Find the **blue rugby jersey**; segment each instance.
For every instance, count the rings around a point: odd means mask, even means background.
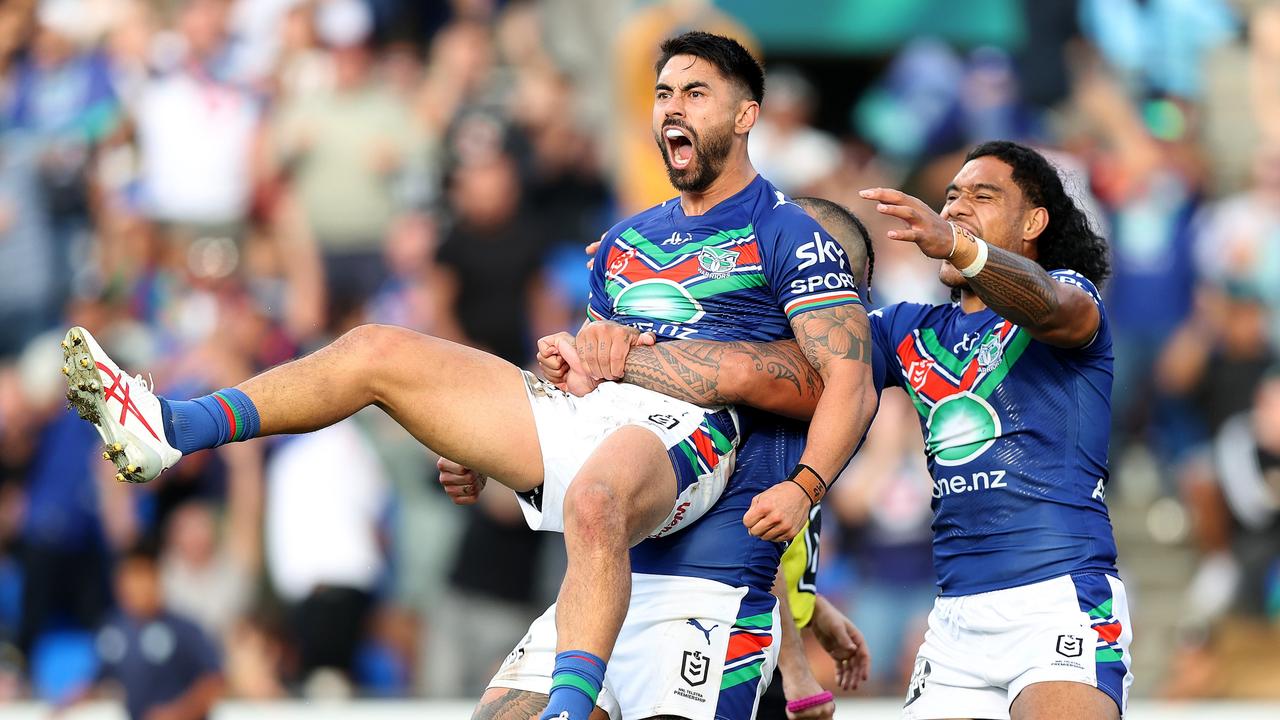
[[[789,320],[802,312],[861,302],[843,250],[819,224],[759,175],[747,187],[700,216],[686,216],[677,197],[616,224],[604,237],[592,274],[588,316],[595,320],[610,320],[655,333],[660,340],[771,341],[793,337]],[[800,459],[809,425],[739,407],[743,427],[736,470],[719,502],[702,518],[684,530],[662,538],[646,540],[631,550],[633,572],[692,576],[769,591],[777,569],[781,545],[751,537],[741,521],[755,495],[782,480]]]
[[[680,339],[769,341],[793,337],[789,320],[802,312],[861,302],[843,250],[812,218],[759,175],[747,187],[699,216],[686,216],[677,197],[616,224],[605,236],[592,272],[588,316],[596,320],[606,319],[654,332],[661,339]]]
[[[1108,475],[1108,451],[1113,360],[1111,335],[1105,307],[1095,286],[1073,270],[1055,270],[1050,277],[1086,291],[1098,306],[1101,320],[1095,337],[1082,348],[1063,349],[1034,340],[1025,330],[987,309],[966,315],[957,304],[931,306],[903,303],[871,312],[873,344],[889,369],[885,382],[905,388],[918,411],[933,483],[934,562],[942,595],[967,595],[1029,584],[1069,573],[1094,571],[1114,574],[1117,552],[1104,496]]]

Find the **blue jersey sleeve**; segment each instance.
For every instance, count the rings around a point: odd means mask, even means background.
[[[589,279],[589,293],[586,312],[588,321],[601,321],[613,319],[613,304],[606,290],[606,279],[610,266],[623,261],[621,257],[623,251],[614,244],[617,228],[613,227],[602,238],[601,244],[595,256]]]
[[[890,306],[872,311],[868,314],[868,318],[872,340],[873,366],[873,378],[876,384],[877,394],[886,387],[901,386],[901,377],[897,370],[898,364],[891,332],[892,323],[896,306]]]
[[[807,311],[861,302],[844,250],[817,222],[797,207],[791,205],[786,213],[777,212],[772,227],[759,229],[766,236],[761,243],[763,272],[772,295],[789,320]]]
[[[1099,325],[1093,337],[1087,344],[1071,350],[1091,354],[1108,354],[1111,350],[1111,339],[1106,308],[1101,296],[1100,292],[1092,282],[1079,273],[1069,269],[1060,269],[1049,272],[1050,277],[1057,282],[1075,287],[1085,292],[1093,301],[1098,308],[1099,316]]]

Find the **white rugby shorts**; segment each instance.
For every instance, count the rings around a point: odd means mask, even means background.
[[[1023,586],[972,595],[938,598],[929,616],[927,634],[917,656],[902,716],[912,720],[962,717],[1008,719],[1010,705],[1027,686],[1038,682],[1063,681],[1083,683],[1105,692],[1124,714],[1132,681],[1130,648],[1132,633],[1124,584],[1118,578],[1101,573],[1077,573]]]
[[[775,667],[781,636],[776,599],[769,593],[695,577],[632,574],[631,602],[608,666],[597,704],[614,720],[669,715],[696,720],[752,720]],[[531,627],[491,680],[490,685],[545,694],[550,693],[557,643],[555,608],[553,604]]]
[[[656,538],[679,530],[701,517],[719,498],[734,470],[739,439],[737,413],[732,407],[705,408],[629,384],[603,381],[597,389],[582,397],[572,396],[524,371],[525,386],[533,412],[543,458],[544,483],[531,492],[517,494],[524,515],[531,529],[563,532],[563,504],[569,486],[595,448],[614,431],[630,424],[652,431],[665,445],[677,479],[676,497],[668,516],[649,535]]]

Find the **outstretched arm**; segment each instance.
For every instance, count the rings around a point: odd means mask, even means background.
[[[969,288],[994,312],[1028,331],[1034,339],[1060,347],[1078,347],[1089,342],[1097,331],[1101,317],[1098,307],[1087,291],[1056,280],[1034,260],[985,242],[960,227],[946,221],[920,200],[897,190],[874,188],[859,192],[863,198],[878,201],[877,212],[904,220],[908,228],[888,231],[887,236],[893,240],[915,243],[927,257],[947,260],[966,276]]]

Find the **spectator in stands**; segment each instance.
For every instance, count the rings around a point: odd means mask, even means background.
[[[255,498],[242,498],[245,489],[235,487],[236,477],[232,474],[228,523],[221,539],[215,510],[207,501],[192,500],[183,504],[170,514],[166,535],[167,539],[161,558],[161,578],[169,607],[198,623],[209,636],[220,641],[227,637],[235,620],[246,610],[251,600],[260,543],[259,516],[252,508],[243,507],[248,503],[257,504]],[[258,491],[256,484],[250,491]]]
[[[1184,486],[1184,497],[1191,510],[1195,540],[1206,558],[1187,598],[1186,624],[1193,629],[1209,629],[1207,634],[1195,635],[1179,649],[1165,693],[1179,697],[1274,697],[1274,676],[1280,665],[1274,622],[1280,615],[1280,364],[1270,369],[1257,387],[1252,408],[1227,420],[1214,439],[1207,472],[1189,477]]]
[[[812,126],[817,100],[816,92],[811,84],[794,69],[784,67],[771,70],[767,78],[769,101],[767,109],[763,109],[760,121],[750,134],[749,149],[759,172],[790,195],[803,195],[817,183],[835,172],[842,161],[840,144],[833,136]]]
[[[375,73],[377,59],[367,44],[373,28],[369,9],[357,0],[337,0],[320,5],[315,13],[317,35],[329,52],[333,70],[333,86],[315,92],[300,94],[285,105],[274,122],[274,141],[278,162],[295,191],[310,230],[322,253],[329,294],[341,305],[368,299],[388,276],[383,254],[387,233],[400,210],[396,183],[408,164],[422,161],[423,147],[408,109]]]
[[[100,676],[103,681],[112,681],[123,689],[125,705],[131,720],[199,720],[206,718],[222,692],[220,661],[212,642],[194,623],[166,609],[156,556],[153,549],[140,544],[130,549],[120,560],[114,576],[120,608],[98,632],[96,647],[101,666]]]
[[[1280,245],[1275,239],[1280,231],[1280,140],[1256,149],[1252,185],[1246,191],[1219,201],[1206,211],[1202,229],[1197,239],[1195,251],[1196,266],[1205,280],[1218,287],[1234,285],[1259,298],[1266,308],[1269,342],[1280,353]]]
[[[460,128],[457,133],[477,133],[474,138],[456,137],[458,165],[451,175],[448,195],[454,220],[438,251],[433,282],[444,336],[494,353],[520,366],[531,358],[530,314],[544,303],[540,269],[546,245],[539,234],[540,227],[529,221],[515,160],[504,149],[507,129],[499,118],[473,111],[470,129]],[[430,694],[479,696],[496,670],[492,663],[509,649],[511,638],[522,634],[539,612],[537,570],[548,535],[530,531],[512,494],[502,492],[468,514],[448,577],[452,590],[430,611],[431,643],[425,659]],[[492,132],[476,132],[480,122],[485,122]]]
[[[381,462],[355,420],[346,420],[316,433],[289,439],[272,456],[267,465],[266,551],[269,573],[277,595],[288,604],[292,632],[299,654],[298,680],[304,684],[303,692],[351,694],[356,655],[365,632],[376,589],[385,569],[379,527],[387,506],[387,484]]]
[[[92,48],[102,24],[76,0],[44,0],[38,5],[36,33],[27,58],[16,69],[4,119],[6,145],[35,154],[38,193],[34,203],[15,206],[10,212],[41,215],[49,232],[52,280],[46,306],[33,313],[33,319],[51,325],[57,321],[75,275],[92,271],[80,262],[89,252],[91,171],[98,146],[118,131],[123,117],[112,84],[111,69],[105,55]]]
[[[213,235],[237,238],[248,210],[253,186],[253,159],[258,147],[262,106],[259,98],[236,80],[227,25],[227,0],[184,0],[180,11],[177,36],[160,32],[153,41],[154,74],[143,86],[134,110],[142,183],[142,203],[151,218],[175,227],[179,235]]]

